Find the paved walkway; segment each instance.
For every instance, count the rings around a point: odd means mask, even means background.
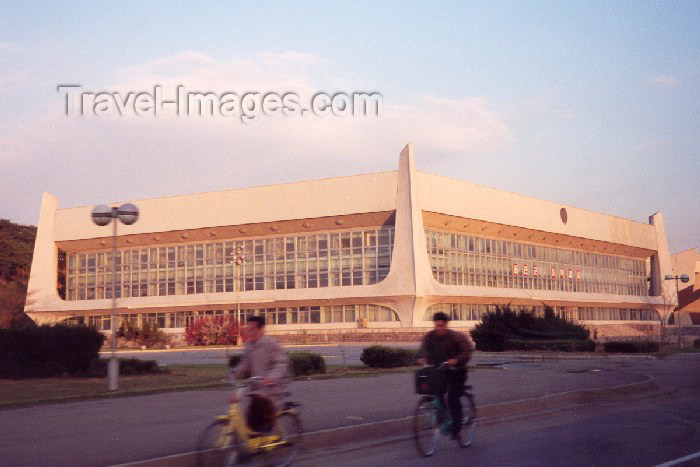
[[[168,365],[177,364],[226,364],[230,355],[242,353],[242,349],[238,347],[222,347],[218,348],[204,347],[193,347],[164,350],[142,350],[119,351],[118,356],[122,358],[135,358],[156,361],[160,364]],[[360,357],[363,349],[371,345],[371,343],[341,343],[343,344],[307,345],[290,345],[284,346],[287,351],[300,351],[316,353],[323,356],[327,364],[338,364],[357,365],[361,364]],[[473,363],[492,363],[526,359],[527,355],[522,352],[482,352],[478,351],[473,354]],[[550,352],[532,353],[537,358],[600,358],[606,356],[603,354],[586,353],[582,354],[571,354]],[[386,343],[389,347],[418,348],[418,343]],[[105,357],[109,356],[110,352],[102,352],[100,356]],[[643,356],[634,355],[638,358]]]
[[[123,350],[118,352],[118,356],[122,358],[135,358],[149,360],[155,360],[160,364],[170,365],[175,364],[226,364],[230,355],[243,353],[241,347],[230,346],[217,348],[203,347],[178,348],[165,350]],[[285,345],[284,348],[289,351],[299,351],[316,353],[322,355],[328,364],[343,364],[356,365],[361,364],[360,357],[363,349],[374,344],[371,343],[344,343],[338,344]],[[394,347],[417,348],[418,343],[390,343],[386,345]],[[110,356],[110,352],[101,352],[102,357]]]
[[[197,435],[214,416],[225,411],[227,390],[181,392],[15,409],[0,412],[0,453],[0,465],[78,465],[85,466],[123,463],[190,451],[194,448]],[[643,381],[645,370],[664,363],[656,360],[577,360],[534,363],[509,363],[499,368],[474,370],[469,377],[479,404],[483,405],[524,399],[572,390],[602,388]],[[366,378],[350,378],[308,381],[297,381],[291,384],[292,399],[302,403],[302,418],[307,432],[383,420],[405,417],[411,414],[418,397],[412,392],[413,378],[411,372]]]

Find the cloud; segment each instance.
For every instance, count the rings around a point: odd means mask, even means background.
[[[14,62],[19,55],[13,53],[21,50],[20,46],[12,42],[0,42],[0,95],[8,94],[17,84],[27,80],[28,74],[26,71],[21,71],[17,70],[17,66]]]
[[[212,57],[193,51],[187,51],[154,60],[147,63],[125,68],[119,73],[123,78],[130,77],[135,80],[142,79],[147,79],[153,76],[163,76],[168,74],[175,75],[190,71],[194,68],[204,67],[205,68],[214,66],[216,62]]]
[[[294,51],[274,51],[272,52],[265,52],[260,54],[261,59],[269,64],[276,64],[280,62],[294,62],[298,64],[310,65],[323,64],[329,63],[326,59],[309,53]]]
[[[490,110],[487,102],[481,98],[446,99],[430,95],[420,95],[410,103],[398,104],[387,104],[385,113],[387,130],[408,141],[414,141],[428,151],[435,150],[442,152],[446,151],[462,155],[476,155],[493,151],[510,143],[513,139],[510,129]]]
[[[485,157],[512,142],[511,131],[485,99],[477,97],[452,99],[431,95],[420,95],[398,103],[385,96],[382,117],[260,117],[254,125],[246,125],[237,118],[215,117],[116,117],[67,118],[63,113],[63,96],[59,96],[22,127],[10,124],[0,127],[0,161],[10,169],[0,175],[0,185],[26,199],[37,199],[42,191],[55,192],[64,206],[206,191],[397,169],[398,152],[410,141],[424,157],[422,167],[428,166],[430,154],[439,154],[441,158]],[[182,83],[191,91],[236,92],[296,92],[303,102],[319,91],[358,92],[368,88],[365,83],[355,83],[357,88],[338,89],[337,83],[348,81],[325,59],[301,52],[273,51],[249,57],[215,58],[192,50],[122,69],[108,88],[94,91],[151,91],[156,84],[162,85],[165,93]],[[10,218],[22,218],[14,213],[8,213]]]
[[[661,87],[667,88],[674,87],[678,84],[677,78],[671,75],[659,75],[652,78],[651,82]]]
[[[0,53],[5,52],[15,52],[20,50],[20,47],[16,44],[12,42],[0,42]]]
[[[175,89],[180,84],[193,91],[232,92],[240,93],[256,91],[263,93],[268,92],[310,94],[317,92],[324,84],[324,78],[328,62],[324,59],[311,54],[293,51],[271,51],[257,54],[251,57],[231,57],[224,59],[217,59],[198,52],[188,51],[127,68],[118,73],[118,81],[112,85],[112,89],[128,91],[149,90],[156,84],[160,84],[165,88]]]
[[[344,118],[315,118],[313,122],[304,122],[293,119],[265,120],[266,130],[271,135],[277,135],[288,140],[286,146],[303,145],[302,137],[312,141],[325,140],[332,147],[332,135],[357,133],[358,140],[373,140],[383,147],[382,141],[409,140],[424,143],[426,149],[436,149],[473,154],[498,148],[512,140],[510,130],[490,108],[486,100],[474,97],[447,99],[429,95],[419,95],[405,102],[394,102],[384,99],[384,116],[374,120],[363,120]],[[240,94],[247,92],[275,92],[280,94],[291,92],[298,94],[303,102],[308,102],[317,91],[348,92],[363,91],[363,83],[358,83],[355,89],[336,89],[329,87],[343,81],[343,77],[328,75],[328,61],[321,57],[298,51],[269,51],[250,57],[234,57],[227,60],[216,60],[206,55],[195,52],[186,52],[127,69],[120,73],[121,81],[112,88],[124,90],[150,90],[155,83],[174,90],[178,85],[184,85],[191,91],[234,92]],[[208,128],[217,128],[219,122],[208,122]],[[327,133],[319,134],[321,128]]]
[[[0,95],[6,94],[10,92],[16,85],[22,83],[26,81],[28,77],[28,73],[25,71],[14,71],[4,74],[0,74]]]

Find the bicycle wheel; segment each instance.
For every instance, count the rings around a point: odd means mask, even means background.
[[[473,396],[468,393],[464,393],[461,399],[463,410],[463,414],[462,427],[459,436],[459,443],[462,448],[465,448],[471,446],[474,440],[476,428],[476,408]]]
[[[296,456],[301,445],[302,436],[303,432],[301,422],[297,414],[290,412],[282,412],[276,415],[275,426],[272,433],[280,436],[280,441],[276,441],[274,447],[266,452],[265,457],[268,464],[281,467],[289,465]]]
[[[237,464],[241,455],[238,443],[234,434],[229,431],[227,426],[228,422],[225,420],[216,420],[209,425],[202,433],[197,442],[197,463],[199,467],[208,467],[231,466]]]
[[[428,397],[420,400],[415,411],[413,419],[413,425],[414,437],[419,453],[424,456],[431,456],[436,450],[440,429],[438,421],[437,407],[435,405],[432,398]]]

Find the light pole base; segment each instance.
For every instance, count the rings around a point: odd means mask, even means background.
[[[118,359],[114,354],[110,359],[108,363],[108,386],[110,391],[116,391],[118,388],[118,378],[119,364]]]

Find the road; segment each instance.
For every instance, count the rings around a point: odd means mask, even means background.
[[[307,452],[304,465],[390,465],[400,461],[405,464],[438,465],[444,461],[462,465],[465,455],[474,456],[487,465],[496,459],[506,464],[533,463],[548,465],[579,465],[567,458],[575,453],[583,459],[598,459],[584,465],[611,465],[613,460],[626,460],[615,450],[642,449],[652,463],[691,453],[693,445],[700,446],[698,435],[700,354],[684,354],[661,360],[623,360],[552,361],[539,363],[509,363],[498,369],[477,369],[470,374],[470,382],[474,385],[478,404],[491,404],[577,389],[626,384],[646,379],[639,374],[651,374],[666,384],[681,387],[679,391],[663,398],[634,400],[629,403],[578,407],[516,419],[487,420],[480,424],[476,446],[463,451],[447,446],[430,459],[417,459],[413,445],[404,441],[348,453],[337,450],[331,458],[323,452]],[[0,411],[0,466],[98,466],[141,460],[193,450],[197,435],[213,416],[225,410],[227,390],[182,392],[21,408]],[[303,419],[307,432],[398,418],[408,416],[416,402],[410,372],[371,378],[353,378],[295,382],[290,386],[296,400],[302,402]]]
[[[368,448],[364,447],[342,453],[336,452],[329,455],[309,456],[297,465],[304,466],[331,465],[336,466],[373,466],[390,465],[413,466],[439,465],[520,466],[652,466],[700,451],[700,404],[697,399],[683,398],[661,403],[645,400],[577,407],[478,425],[476,443],[468,449],[462,449],[447,438],[442,439],[437,453],[431,458],[420,458],[411,439]],[[685,465],[700,465],[699,458]]]
[[[679,388],[675,393],[660,397],[639,397],[618,401],[556,408],[547,412],[498,420],[483,421],[478,427],[476,442],[472,447],[463,450],[447,438],[442,438],[437,454],[430,458],[419,457],[411,439],[395,440],[390,443],[360,446],[344,452],[308,452],[298,466],[332,465],[336,466],[399,465],[403,466],[456,465],[502,466],[507,465],[530,466],[654,466],[687,456],[694,457],[677,465],[700,467],[700,353],[671,356],[665,364],[649,366],[644,370],[666,384],[671,384]]]

